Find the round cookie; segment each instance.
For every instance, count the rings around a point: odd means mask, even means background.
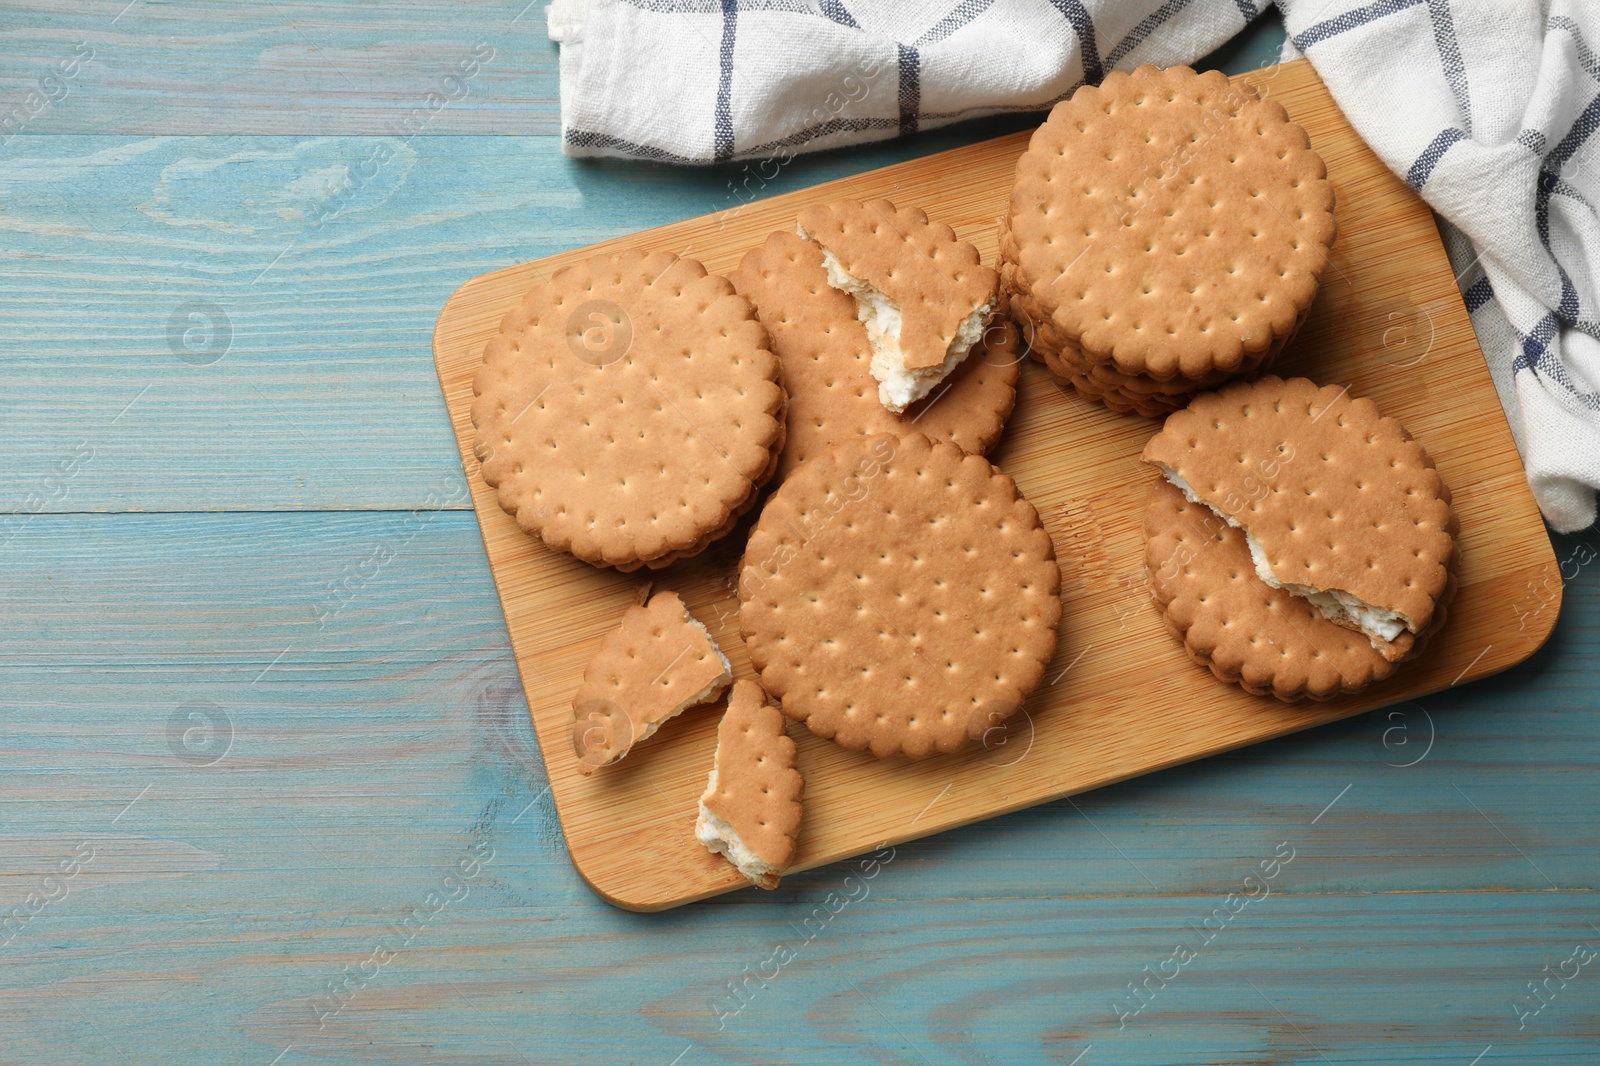
[[[1255,570],[1264,582],[1308,598],[1328,620],[1365,634],[1379,653],[1392,662],[1407,657],[1453,592],[1458,522],[1449,492],[1424,448],[1394,419],[1383,416],[1373,401],[1349,397],[1348,388],[1269,376],[1199,396],[1186,410],[1173,414],[1145,448],[1143,460],[1159,467],[1182,492],[1246,534]]]
[[[934,439],[951,441],[967,453],[983,454],[997,442],[1015,402],[1019,365],[1016,329],[1002,317],[989,327],[980,343],[930,395],[898,415],[886,409],[877,397],[878,384],[869,370],[872,352],[864,325],[858,320],[855,298],[829,285],[821,247],[792,233],[776,232],[760,247],[750,251],[729,278],[736,291],[753,303],[782,364],[784,385],[789,397],[786,441],[776,477],[783,478],[811,457],[855,437],[887,432],[919,431]]]
[[[1221,73],[1145,66],[1130,74],[1113,73],[1099,86],[1086,86],[1055,107],[1018,163],[1002,247],[1004,284],[1022,312],[1041,324],[1040,340],[1051,348],[1070,341],[1088,362],[1161,381],[1177,378],[1202,379],[1211,372],[1246,373],[1260,366],[1291,334],[1314,298],[1334,235],[1333,192],[1323,161],[1276,101],[1259,99],[1252,87],[1232,85]]]
[[[1117,413],[1136,413],[1146,417],[1161,417],[1183,407],[1198,393],[1268,368],[1289,337],[1280,338],[1261,356],[1247,358],[1235,371],[1211,370],[1197,379],[1176,375],[1163,381],[1143,374],[1124,374],[1109,363],[1092,363],[1040,308],[1039,301],[1026,291],[1015,292],[1016,267],[1006,219],[999,219],[1002,288],[1007,294],[1010,312],[1018,326],[1027,354],[1045,365],[1055,379],[1091,401],[1098,401]]]
[[[506,315],[474,381],[475,449],[485,480],[525,531],[594,565],[626,570],[660,566],[696,553],[732,528],[774,470],[784,441],[786,399],[767,335],[747,301],[693,260],[662,253],[629,253],[587,259],[559,271]]]
[[[751,535],[743,560],[739,587],[741,631],[764,689],[782,701],[783,712],[848,749],[917,757],[956,750],[1015,713],[1041,678],[1058,640],[1060,574],[1052,544],[1033,506],[1020,495],[1013,480],[982,458],[916,434],[857,438],[804,464],[768,499]]]
[[[1145,522],[1147,570],[1152,597],[1194,661],[1209,668],[1219,680],[1238,683],[1253,694],[1272,695],[1289,703],[1305,697],[1321,700],[1356,691],[1392,675],[1398,664],[1386,660],[1363,635],[1327,621],[1305,598],[1269,586],[1256,575],[1244,536],[1204,506],[1188,500],[1178,488],[1163,481],[1151,485]]]

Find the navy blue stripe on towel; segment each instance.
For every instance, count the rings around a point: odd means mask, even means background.
[[[1089,84],[1097,84],[1103,79],[1104,70],[1097,43],[1095,30],[1091,16],[1080,0],[1051,0],[1054,5],[1073,27],[1080,41],[1084,81]]]
[[[1407,173],[1405,181],[1415,190],[1420,191],[1427,182],[1433,169],[1449,148],[1465,138],[1464,132],[1458,128],[1450,127],[1440,132],[1417,158]]]
[[[1187,6],[1192,0],[1166,0],[1161,7],[1141,21],[1105,58],[1104,66],[1114,68],[1119,61],[1148,37],[1150,33]]]
[[[719,80],[715,113],[714,142],[714,158],[716,162],[726,162],[732,158],[734,151],[734,134],[731,116],[731,92],[738,9],[738,0],[722,0],[723,28],[719,56]]]
[[[1462,115],[1463,127],[1469,131],[1473,128],[1469,92],[1462,58],[1460,53],[1448,0],[1428,0],[1428,8],[1436,45],[1446,79]]]
[[[1367,24],[1377,19],[1414,6],[1425,0],[1378,0],[1368,6],[1356,9],[1312,26],[1302,33],[1292,38],[1294,45],[1302,52],[1322,41]]]
[[[918,130],[920,103],[920,56],[915,48],[900,44],[898,48],[899,80],[898,102],[900,115],[900,131],[902,135],[915,134]]]
[[[840,25],[856,29],[860,29],[859,25],[840,0],[820,0],[820,12],[830,20]]]
[[[1481,277],[1469,287],[1463,295],[1464,303],[1469,314],[1474,313],[1488,302],[1493,296],[1493,290],[1487,277]]]

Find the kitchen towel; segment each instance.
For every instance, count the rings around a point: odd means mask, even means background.
[[[1574,531],[1593,524],[1600,476],[1600,99],[1600,4],[1593,0],[1511,3],[1506,0],[1280,0],[1288,32],[1285,56],[1307,55],[1358,132],[1436,210],[1462,289],[1543,514],[1557,531]],[[777,166],[796,153],[892,137],[984,115],[1044,109],[1110,70],[1191,62],[1217,48],[1261,13],[1251,0],[555,0],[546,11],[549,35],[561,44],[562,147],[570,155],[630,157],[684,165],[754,160]]]
[[[1543,514],[1557,531],[1574,532],[1595,523],[1600,471],[1600,190],[1600,2],[1509,3],[1504,0],[1385,0],[1364,4],[1318,0],[1285,0],[1286,54],[1305,53],[1357,131],[1383,160],[1435,209],[1474,325]]]
[[[772,157],[886,138],[999,112],[1041,110],[1110,70],[1193,62],[1235,35],[1258,11],[1246,0],[797,0],[555,0],[546,11],[549,36],[560,43],[562,137],[567,154],[626,156],[686,165]]]

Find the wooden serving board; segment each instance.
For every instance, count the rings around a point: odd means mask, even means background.
[[[1036,363],[1024,364],[1015,414],[991,459],[1012,476],[1043,516],[1062,565],[1064,613],[1056,657],[1013,727],[964,752],[920,762],[881,761],[840,749],[791,723],[807,785],[804,832],[794,869],[804,869],[1334,720],[1485,676],[1526,659],[1545,641],[1558,611],[1525,609],[1556,568],[1553,553],[1429,210],[1359,139],[1306,61],[1238,76],[1277,100],[1307,129],[1337,188],[1339,235],[1311,317],[1278,363],[1278,372],[1347,384],[1399,419],[1424,443],[1453,492],[1461,523],[1461,586],[1445,629],[1390,681],[1327,703],[1288,706],[1218,682],[1190,660],[1148,599],[1143,566],[1142,519],[1147,485],[1155,475],[1136,460],[1158,422],[1110,412],[1057,386]],[[722,273],[808,203],[879,196],[924,207],[992,260],[1023,132],[486,274],[461,285],[442,309],[435,335],[436,361],[567,843],[580,875],[607,901],[634,910],[661,910],[745,885],[733,867],[698,844],[692,829],[713,753],[719,705],[689,712],[611,769],[583,778],[570,740],[571,702],[587,662],[645,580],[678,592],[719,641],[740,677],[754,676],[739,633],[733,580],[751,520],[700,556],[653,573],[616,574],[549,551],[500,509],[473,456],[472,381],[484,346],[506,311],[531,287],[571,260],[630,247],[685,253]]]

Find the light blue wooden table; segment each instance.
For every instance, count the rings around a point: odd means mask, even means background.
[[[897,848],[854,901],[827,920],[807,922],[855,865],[831,867],[658,916],[621,913],[591,896],[568,863],[429,355],[430,327],[446,295],[476,273],[732,204],[728,172],[574,163],[558,153],[555,60],[536,1],[209,4],[200,0],[6,0],[0,17],[0,235],[0,983],[0,1062],[9,1063],[928,1063],[1600,1063],[1600,782],[1600,533],[1555,538],[1566,598],[1550,645],[1522,668],[1455,692]],[[794,162],[771,188],[779,192],[1022,127],[1025,118]],[[1232,70],[1269,62],[1282,32],[1268,19],[1214,62]],[[431,119],[415,115],[460,60],[487,46],[493,58]],[[1211,916],[1262,861],[1279,858],[1270,892],[1224,922]],[[1557,611],[1555,588],[1530,590],[1522,611]],[[779,942],[796,954],[781,970],[765,964]],[[1196,953],[1173,972],[1180,941]]]

